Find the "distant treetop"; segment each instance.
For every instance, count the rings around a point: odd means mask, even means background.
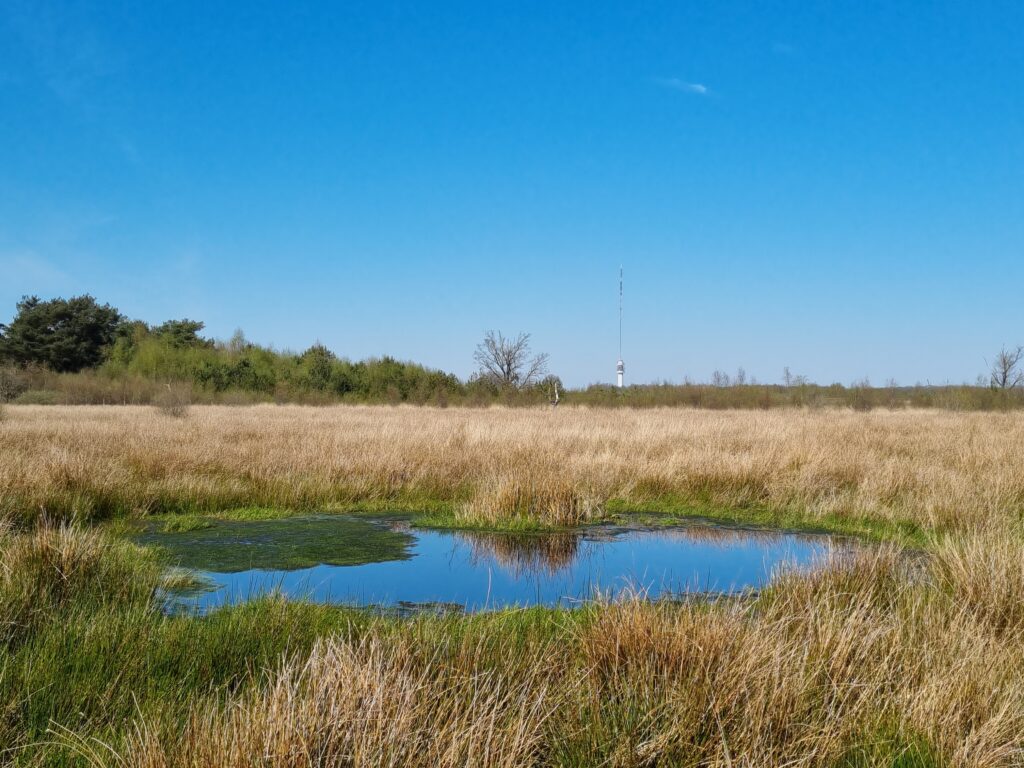
[[[123,318],[119,311],[107,304],[100,305],[90,294],[67,299],[59,298],[44,302],[35,296],[26,296],[17,305],[17,313],[10,325],[0,326],[0,360],[23,365],[35,364],[45,366],[57,372],[74,372],[97,365],[103,361],[105,351],[114,341]]]

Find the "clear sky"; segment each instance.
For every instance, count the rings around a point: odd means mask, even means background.
[[[1022,2],[451,2],[150,2],[54,3],[43,0],[0,0],[0,322],[9,319],[22,293],[49,297],[87,292],[151,323],[185,316],[206,321],[210,334],[226,338],[238,326],[254,341],[299,350],[317,340],[351,358],[388,354],[468,375],[474,346],[485,330],[529,331],[567,384],[614,380],[618,266],[626,270],[625,351],[627,382],[698,379],[741,366],[763,381],[779,381],[783,365],[819,381],[972,382],[1001,344],[1024,343],[1024,10]]]

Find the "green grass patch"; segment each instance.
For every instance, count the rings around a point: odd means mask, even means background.
[[[209,582],[200,575],[191,569],[176,567],[171,567],[164,572],[159,586],[166,591],[184,595],[198,593],[207,590],[210,586]]]
[[[181,514],[174,513],[163,516],[161,523],[161,530],[166,533],[182,533],[202,530],[213,527],[214,523],[210,520],[202,516],[189,514]]]
[[[435,515],[441,517],[453,515],[458,499],[453,500],[447,497],[432,496],[417,492],[406,492],[383,499],[354,500],[328,503],[322,507],[324,512],[349,514],[350,515],[386,516],[407,515],[411,517]]]
[[[823,533],[851,536],[877,541],[892,541],[911,547],[925,547],[931,539],[930,534],[915,523],[908,521],[890,521],[865,516],[832,514],[812,518],[801,510],[793,508],[777,509],[763,505],[725,506],[702,501],[672,496],[661,496],[639,502],[617,499],[610,500],[605,508],[610,520],[631,521],[653,526],[669,526],[701,519],[710,523],[773,529],[792,532]]]
[[[872,768],[883,765],[887,768],[935,768],[944,764],[934,747],[923,736],[902,732],[896,728],[886,728],[874,733],[868,734],[839,761],[839,768]]]
[[[280,520],[302,514],[302,510],[284,508],[251,506],[253,507],[242,507],[219,511],[212,513],[213,516],[221,520],[246,521]]]

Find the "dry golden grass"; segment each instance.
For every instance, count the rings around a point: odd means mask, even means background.
[[[183,733],[170,743],[142,725],[130,743],[127,764],[139,768],[168,768],[179,765],[233,768],[247,766],[395,766],[513,768],[536,763],[544,723],[554,712],[545,658],[530,658],[531,665],[513,680],[508,670],[495,669],[487,660],[493,650],[480,643],[475,647],[454,647],[451,640],[426,649],[408,636],[386,639],[372,635],[361,640],[330,639],[319,644],[307,660],[287,662],[262,685],[222,706],[197,706]]]
[[[193,407],[185,418],[170,418],[150,409],[12,407],[0,427],[0,488],[3,510],[57,515],[164,509],[187,503],[208,507],[429,499],[449,501],[464,519],[502,522],[527,517],[570,523],[598,513],[610,498],[637,504],[664,498],[785,510],[807,520],[868,519],[949,532],[912,556],[890,547],[869,548],[808,573],[786,573],[757,598],[676,605],[623,602],[538,621],[534,613],[374,622],[324,637],[308,653],[286,650],[278,663],[235,677],[218,689],[174,686],[175,668],[162,668],[168,698],[96,732],[70,718],[53,724],[82,730],[63,736],[94,764],[146,768],[536,765],[541,766],[947,766],[1011,768],[1024,765],[1024,556],[1019,527],[1024,501],[1024,414],[790,412],[455,410],[372,407],[312,408],[263,406],[252,408]],[[149,609],[121,617],[119,603],[140,604],[154,581],[140,555],[94,531],[45,524],[32,532],[0,533],[0,609],[17,619],[5,632],[22,661],[3,669],[43,669],[76,650],[59,639],[69,615],[101,634],[125,631],[123,643],[100,643],[91,659],[117,673],[124,656],[155,654],[163,628],[173,623],[172,645],[203,620],[168,619]],[[555,569],[575,544],[565,535],[534,554]],[[214,642],[221,653],[248,636],[228,623]],[[96,593],[72,615],[66,606],[90,589]],[[0,720],[17,724],[18,699]],[[38,646],[29,641],[46,630],[57,638]],[[99,606],[108,626],[88,625]],[[485,544],[483,555],[511,556]]]
[[[884,523],[909,522],[926,529],[962,530],[1018,520],[1024,507],[1024,414],[911,411],[860,413],[845,411],[714,412],[687,410],[490,409],[486,410],[403,407],[198,406],[177,420],[145,407],[14,407],[0,424],[0,509],[19,514],[47,511],[50,515],[91,517],[120,512],[258,505],[300,507],[337,503],[433,500],[451,503],[462,519],[487,523],[527,517],[554,524],[573,524],[593,517],[610,498],[636,505],[665,498],[720,507],[750,506],[792,512],[807,520],[866,518]]]

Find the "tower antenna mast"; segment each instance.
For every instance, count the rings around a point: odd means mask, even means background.
[[[617,387],[621,389],[624,385],[624,363],[622,359],[622,328],[623,306],[623,269],[620,264],[619,305],[619,350],[617,366]]]

